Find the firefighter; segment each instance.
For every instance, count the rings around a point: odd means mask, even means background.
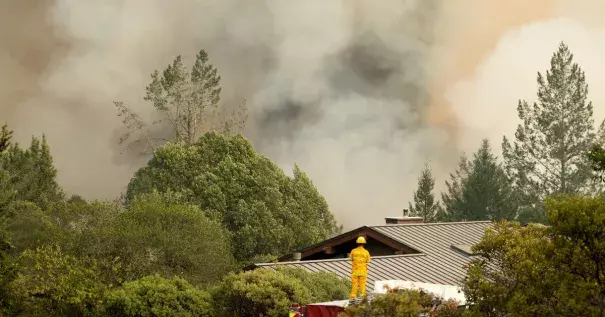
[[[367,265],[370,261],[370,255],[368,251],[363,247],[366,243],[365,238],[360,236],[356,241],[358,247],[352,250],[350,254],[350,258],[352,262],[352,271],[351,275],[352,283],[352,289],[349,298],[354,300],[357,296],[358,287],[359,289],[360,297],[364,297],[366,292],[367,270]]]

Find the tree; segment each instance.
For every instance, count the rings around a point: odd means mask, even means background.
[[[172,204],[161,195],[157,193],[138,196],[130,206],[128,210],[120,214],[110,230],[106,231],[105,238],[113,242],[109,254],[102,255],[103,258],[120,258],[122,277],[126,280],[132,280],[155,274],[168,278],[176,276],[185,278],[190,282],[197,285],[203,285],[220,280],[232,267],[233,263],[228,240],[221,225],[210,220],[204,214],[197,206],[186,204]]]
[[[436,201],[433,192],[435,181],[431,171],[430,165],[426,163],[418,180],[418,188],[414,195],[414,205],[409,204],[410,215],[422,217],[425,223],[435,221],[439,207],[439,205]]]
[[[548,260],[553,247],[546,234],[547,228],[541,225],[533,224],[523,227],[519,223],[513,222],[497,222],[492,230],[488,230],[480,242],[472,248],[473,252],[482,256],[472,260],[469,266],[463,289],[468,302],[472,304],[471,309],[482,316],[492,317],[499,316],[554,316],[551,291],[558,282],[555,276],[557,268],[551,265]]]
[[[448,192],[441,194],[444,205],[444,218],[451,221],[466,221],[512,219],[516,217],[517,206],[515,202],[516,196],[503,169],[493,154],[488,140],[484,139],[479,150],[473,155],[473,159],[470,163],[463,154],[460,160],[459,166],[455,174],[451,174],[451,182],[446,182]]]
[[[18,276],[11,284],[13,296],[19,299],[20,304],[17,308],[17,312],[24,313],[29,316],[85,316],[94,314],[100,306],[106,287],[102,282],[101,275],[94,261],[87,259],[81,259],[65,254],[58,246],[46,246],[32,250],[28,250],[23,253]]]
[[[393,316],[410,317],[422,316],[427,315],[437,306],[433,313],[429,316],[444,317],[452,317],[463,316],[463,310],[458,309],[458,303],[452,300],[445,301],[431,293],[427,293],[421,290],[395,289],[389,291],[385,294],[377,294],[370,303],[366,298],[358,307],[350,306],[339,316],[347,317],[352,315],[362,317],[389,317]]]
[[[62,200],[65,195],[56,180],[57,176],[57,169],[54,167],[53,160],[47,140],[44,135],[41,140],[37,138],[33,137],[29,148],[25,150],[21,149],[18,143],[13,144],[2,156],[1,161],[2,169],[9,173],[12,185],[15,191],[15,200],[30,201],[42,205]]]
[[[23,201],[19,201],[11,204],[5,210],[5,227],[10,234],[12,245],[18,252],[22,252],[28,249],[35,249],[49,243],[54,243],[61,235],[53,220],[46,211],[42,209],[37,205],[31,202]]]
[[[596,178],[603,183],[605,180],[605,175],[602,174],[605,172],[605,149],[600,143],[595,143],[586,154]]]
[[[312,302],[312,296],[309,290],[297,279],[276,271],[262,268],[237,274],[230,274],[214,289],[212,294],[213,300],[218,311],[218,316],[245,317],[254,317],[258,316],[275,317],[287,316],[291,303],[297,303],[303,306]]]
[[[571,194],[585,192],[591,175],[590,166],[585,154],[596,139],[594,124],[592,103],[587,100],[588,86],[585,81],[585,75],[581,68],[573,60],[573,55],[565,43],[560,43],[558,50],[553,54],[550,63],[550,69],[546,71],[546,77],[538,72],[538,102],[531,107],[524,99],[519,101],[517,111],[522,123],[518,126],[513,144],[504,136],[502,148],[507,173],[520,193],[525,193],[521,198],[523,204],[534,209],[548,195],[560,193]]]
[[[301,268],[291,267],[277,267],[276,271],[281,273],[289,277],[297,279],[304,286],[310,291],[312,297],[311,302],[322,302],[340,300],[347,297],[351,289],[351,284],[350,279],[345,279],[338,277],[335,273],[323,272],[310,272]]]
[[[546,205],[549,223],[551,224],[550,235],[555,250],[552,261],[559,272],[565,272],[564,279],[559,279],[562,284],[559,291],[562,296],[569,296],[575,300],[565,309],[575,311],[579,314],[605,316],[605,260],[605,233],[603,229],[605,225],[605,199],[601,196],[590,197],[586,196],[558,196],[546,200]]]
[[[603,316],[605,312],[605,278],[602,273],[605,268],[603,240],[605,242],[605,201],[603,197],[568,196],[558,195],[547,199],[545,204],[550,227],[537,224],[530,224],[524,227],[517,223],[507,222],[497,223],[492,230],[487,231],[481,242],[473,247],[473,251],[481,256],[472,260],[469,266],[467,279],[463,288],[468,300],[474,304],[473,309],[485,316]]]
[[[105,310],[108,316],[119,316],[130,317],[149,316],[166,317],[170,316],[187,317],[208,317],[212,316],[213,309],[209,293],[201,290],[193,286],[183,279],[178,278],[168,279],[157,276],[147,276],[135,281],[125,283],[120,288],[110,291],[104,299],[106,303]]]
[[[245,101],[231,114],[226,114],[226,107],[219,111],[221,89],[220,82],[221,78],[216,67],[209,63],[208,55],[204,50],[200,50],[196,56],[196,61],[189,72],[183,63],[181,55],[176,56],[172,63],[160,73],[157,69],[151,75],[151,82],[146,88],[146,93],[144,100],[150,102],[162,118],[153,124],[163,124],[163,127],[169,127],[170,135],[166,137],[158,137],[154,135],[142,118],[122,102],[114,102],[128,132],[120,140],[120,144],[128,141],[134,133],[140,135],[126,147],[138,146],[143,153],[147,153],[156,149],[158,145],[167,141],[189,144],[195,143],[203,133],[210,131],[218,131],[228,134],[236,133],[243,128],[246,118],[246,106]]]
[[[4,152],[10,147],[13,134],[13,131],[9,129],[7,125],[5,124],[4,124],[1,129],[0,134],[0,153]]]
[[[138,195],[156,190],[161,193],[171,192],[180,194],[182,200],[199,206],[210,218],[219,222],[230,232],[232,250],[237,260],[248,263],[256,255],[280,255],[325,240],[340,231],[325,201],[303,172],[296,168],[294,178],[290,178],[276,165],[267,158],[257,153],[250,142],[241,136],[228,136],[215,133],[207,133],[193,146],[169,143],[158,149],[147,165],[136,172],[127,189],[126,202],[128,203]]]

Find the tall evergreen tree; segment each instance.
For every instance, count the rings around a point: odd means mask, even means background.
[[[409,203],[409,208],[411,215],[424,218],[424,222],[432,222],[436,220],[437,213],[439,205],[433,193],[435,183],[435,179],[432,175],[431,168],[427,161],[424,166],[418,179],[418,188],[413,195],[414,203]]]
[[[33,137],[29,148],[24,150],[16,143],[11,146],[2,157],[2,164],[3,168],[10,176],[10,181],[15,191],[14,199],[30,201],[40,204],[64,199],[64,193],[56,181],[57,173],[46,137],[44,135],[41,140],[37,138]]]
[[[0,134],[0,153],[2,153],[10,147],[13,133],[13,131],[9,129],[7,125],[5,124],[1,127]]]
[[[471,163],[462,155],[459,166],[455,174],[451,174],[451,181],[446,183],[448,192],[441,194],[444,205],[443,213],[446,220],[453,221],[496,220],[515,218],[517,210],[514,193],[509,181],[496,157],[492,152],[489,140],[483,140],[479,149],[473,156]]]
[[[220,96],[222,89],[220,84],[221,78],[216,67],[209,62],[208,54],[204,50],[200,50],[196,56],[195,64],[188,70],[184,64],[181,55],[177,55],[171,64],[166,67],[162,72],[155,70],[151,75],[151,82],[146,88],[146,93],[144,100],[150,102],[162,118],[153,124],[162,124],[161,131],[170,131],[170,135],[158,137],[148,129],[146,123],[133,111],[121,102],[114,102],[125,125],[129,132],[120,139],[121,144],[132,138],[132,134],[140,134],[127,147],[137,146],[143,153],[154,151],[158,146],[167,141],[178,142],[190,145],[196,142],[202,134],[211,131],[220,132],[226,134],[236,134],[243,128],[246,118],[246,105],[244,100],[232,114],[226,114],[226,108],[220,108]]]
[[[468,178],[470,164],[467,157],[464,153],[460,157],[458,165],[455,171],[449,175],[450,179],[445,181],[446,188],[446,192],[441,194],[442,205],[440,205],[437,214],[437,220],[442,221],[456,221],[464,218],[463,200],[462,200],[465,180]]]
[[[522,123],[518,126],[513,144],[504,136],[502,147],[507,175],[512,179],[524,206],[535,212],[540,209],[541,201],[548,195],[560,193],[568,194],[581,193],[588,189],[591,172],[590,164],[585,154],[596,140],[592,103],[587,100],[588,86],[585,81],[585,75],[581,68],[573,60],[573,55],[565,43],[560,43],[558,49],[551,57],[550,68],[544,77],[540,72],[537,77],[538,89],[537,96],[539,101],[530,106],[526,100],[519,100],[517,110]],[[544,218],[533,215],[535,219]]]

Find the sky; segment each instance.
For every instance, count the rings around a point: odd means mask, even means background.
[[[181,0],[175,3],[159,0],[117,0],[95,1],[69,0],[24,0],[0,2],[0,117],[14,129],[17,141],[27,144],[32,136],[47,135],[58,170],[60,184],[68,191],[88,198],[111,199],[119,195],[145,158],[124,153],[118,144],[123,128],[112,101],[123,101],[146,118],[153,116],[153,108],[142,99],[151,71],[163,68],[179,53],[190,64],[199,50],[204,48],[223,78],[222,102],[228,107],[247,99],[250,119],[244,133],[260,152],[268,156],[289,173],[296,162],[307,173],[327,200],[338,221],[347,228],[384,223],[384,217],[401,215],[411,199],[422,165],[429,161],[435,174],[437,195],[462,152],[471,153],[477,149],[482,138],[488,138],[498,156],[503,135],[512,136],[518,122],[516,108],[519,99],[535,101],[537,72],[548,69],[550,57],[562,40],[569,46],[586,75],[597,124],[605,117],[605,92],[599,89],[605,75],[605,22],[599,18],[599,0],[511,0],[501,1],[463,0],[309,0],[294,3],[277,0]]]

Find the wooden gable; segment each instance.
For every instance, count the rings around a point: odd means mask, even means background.
[[[420,252],[398,241],[384,235],[367,226],[364,226],[324,241],[300,251],[300,261],[311,260],[320,260],[327,259],[346,258],[351,250],[357,247],[356,240],[359,236],[365,237],[367,242],[366,247],[372,256],[381,256],[407,254],[416,254]],[[293,255],[289,254],[279,259],[280,262],[293,260]]]

